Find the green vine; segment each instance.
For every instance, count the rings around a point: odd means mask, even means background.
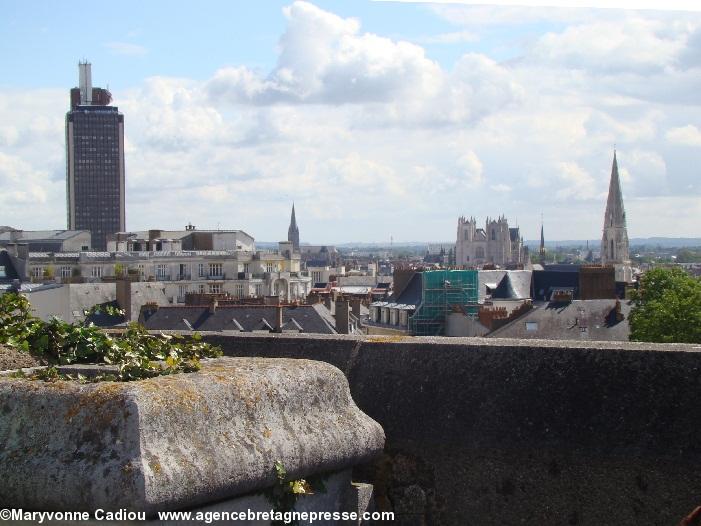
[[[307,496],[314,495],[315,491],[322,493],[326,493],[326,488],[324,483],[322,477],[317,477],[307,480],[303,479],[293,480],[288,479],[287,472],[282,462],[278,460],[274,465],[277,481],[273,486],[263,493],[273,507],[273,511],[284,514],[293,510],[296,503],[300,496]],[[272,521],[270,526],[299,525],[297,520],[287,523],[280,521]]]
[[[113,375],[98,376],[98,380],[129,381],[169,374],[198,371],[200,367],[200,358],[222,356],[221,349],[201,341],[201,336],[195,332],[190,341],[178,336],[162,334],[158,336],[150,334],[141,326],[135,323],[129,324],[122,334],[108,335],[93,325],[70,324],[54,317],[47,323],[31,315],[30,303],[23,295],[7,293],[0,296],[0,344],[5,344],[22,351],[40,354],[61,365],[80,363],[106,364],[116,366],[117,372]],[[30,378],[52,381],[59,379],[82,379],[61,374],[48,368],[41,373],[37,373]]]

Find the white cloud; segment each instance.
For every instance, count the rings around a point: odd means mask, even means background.
[[[573,200],[591,200],[604,198],[606,196],[601,191],[601,187],[593,177],[585,170],[574,162],[562,162],[557,165],[558,177],[563,184],[555,193],[556,197],[560,199],[560,203]]]
[[[559,33],[549,33],[540,38],[532,50],[531,60],[560,64],[569,68],[585,69],[589,71],[602,71],[610,73],[630,72],[643,73],[660,72],[673,65],[685,43],[685,34],[664,34],[661,23],[641,18],[632,18],[623,22],[617,21],[602,21],[572,26]]]
[[[687,126],[672,128],[668,130],[665,135],[666,140],[671,143],[689,146],[701,146],[701,132],[695,125],[685,125]]]
[[[207,86],[213,100],[227,100],[233,103],[267,104],[284,102],[291,103],[324,103],[331,104],[385,102],[400,97],[435,93],[440,86],[442,74],[438,64],[426,58],[423,48],[406,41],[395,41],[373,34],[360,32],[360,23],[354,19],[344,19],[304,1],[296,1],[284,11],[289,25],[280,42],[280,52],[276,68],[266,78],[244,66],[220,69]]]
[[[623,189],[624,196],[638,197],[657,196],[668,194],[670,189],[667,178],[667,166],[665,160],[658,152],[634,149],[624,155],[619,162],[619,166],[624,166],[621,170],[621,179],[626,183]]]

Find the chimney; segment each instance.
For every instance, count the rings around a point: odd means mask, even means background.
[[[332,299],[330,294],[328,294],[323,297],[324,304],[329,311],[331,311],[332,307]]]
[[[276,308],[276,322],[274,330],[277,334],[282,332],[283,320],[283,308],[284,308],[281,304],[277,304],[275,308]]]
[[[349,320],[349,305],[348,301],[341,299],[336,301],[335,317],[336,323],[336,329],[337,333],[342,334],[349,334]]]
[[[28,260],[29,256],[29,245],[26,243],[17,243],[17,255],[18,259],[24,260]]]
[[[126,275],[116,280],[116,300],[120,309],[124,311],[125,319],[127,321],[132,321],[131,314],[132,314],[131,287],[131,281],[127,275]]]
[[[211,315],[215,314],[218,306],[218,300],[216,297],[212,297],[210,302],[208,311],[209,311],[210,316]]]
[[[357,318],[360,319],[361,315],[361,299],[359,298],[352,298],[351,301],[351,307],[353,315]]]

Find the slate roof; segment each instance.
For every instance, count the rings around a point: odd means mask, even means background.
[[[117,315],[106,312],[105,307],[111,307],[115,309],[119,309],[119,305],[115,300],[97,305],[93,308],[93,312],[89,313],[85,318],[85,323],[91,323],[99,327],[112,327],[124,323],[126,320],[124,315]]]
[[[532,271],[506,271],[501,280],[491,294],[492,299],[529,299],[531,296],[531,285]]]
[[[422,300],[422,292],[423,288],[422,281],[422,272],[415,272],[405,287],[398,296],[393,295],[386,301],[393,303],[418,306]]]
[[[579,285],[579,266],[573,265],[546,265],[546,270],[540,271],[533,271],[533,300],[548,301],[554,290],[572,289],[573,293],[573,298],[577,300]]]
[[[617,322],[615,316],[616,300],[606,300],[577,300],[567,303],[539,302],[535,304],[533,309],[504,326],[490,333],[489,337],[530,339],[604,341],[627,341],[630,333],[628,318],[631,307],[626,301],[619,302],[624,319]]]
[[[244,331],[249,332],[260,330],[270,331],[276,325],[276,306],[252,305],[220,305],[212,315],[207,306],[167,306],[161,307],[149,316],[140,315],[140,321],[148,330]],[[335,334],[335,321],[326,308],[322,305],[283,306],[283,330],[297,330],[306,333]]]

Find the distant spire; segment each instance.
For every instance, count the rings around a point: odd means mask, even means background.
[[[614,154],[612,166],[605,218],[607,222],[606,226],[612,226],[626,228],[626,223],[625,214],[621,189],[620,184],[620,180],[617,162],[616,150],[614,150]]]
[[[614,148],[614,153],[606,208],[604,220],[601,253],[602,263],[623,263],[628,261],[628,239],[625,212],[624,208],[617,161],[617,153]]]
[[[288,242],[291,242],[293,245],[293,249],[295,252],[299,252],[299,231],[296,220],[294,201],[293,203],[290,224],[288,230]]]

